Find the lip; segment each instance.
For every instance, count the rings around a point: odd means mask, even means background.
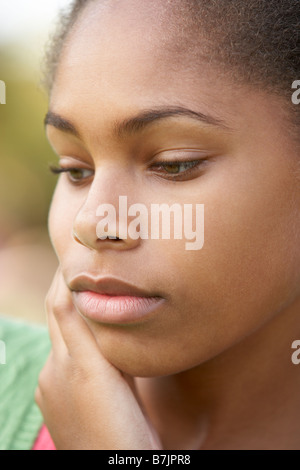
[[[74,303],[79,312],[85,317],[97,322],[114,324],[129,323],[137,322],[143,320],[161,305],[166,299],[156,293],[148,291],[144,289],[114,277],[93,278],[85,275],[81,275],[73,279],[69,284],[71,290]]]

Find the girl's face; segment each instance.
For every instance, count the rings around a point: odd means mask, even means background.
[[[300,294],[300,255],[299,246],[300,218],[299,151],[289,135],[289,125],[279,98],[228,82],[205,62],[191,63],[188,47],[177,55],[172,41],[177,29],[167,37],[163,26],[165,13],[134,0],[105,10],[93,1],[83,12],[63,53],[51,96],[47,135],[64,169],[78,169],[61,175],[53,199],[49,220],[50,234],[67,284],[71,290],[81,290],[79,279],[81,275],[96,279],[117,278],[164,299],[152,312],[132,322],[100,321],[85,317],[107,359],[120,369],[135,376],[168,375],[194,367],[231,347],[288,307]],[[119,196],[127,196],[128,207],[135,203],[143,204],[151,214],[151,204],[192,204],[194,220],[196,204],[204,204],[204,244],[201,250],[186,250],[186,238],[165,240],[147,239],[98,240],[96,230],[100,218],[96,209],[103,203],[113,204],[118,214]],[[183,162],[198,162],[190,167]],[[181,108],[181,112],[171,114],[176,108]]]

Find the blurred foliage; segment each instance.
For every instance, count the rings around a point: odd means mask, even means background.
[[[5,50],[0,50],[0,79],[6,82],[6,105],[0,105],[0,157],[1,161],[0,184],[0,240],[2,244],[17,232],[34,227],[41,226],[46,229],[49,206],[55,183],[55,179],[48,170],[49,162],[53,162],[54,156],[45,136],[43,120],[47,110],[47,97],[39,85],[38,80],[34,81],[28,78],[30,75],[24,71],[24,65],[16,63],[7,46]]]

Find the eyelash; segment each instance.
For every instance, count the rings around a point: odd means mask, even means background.
[[[67,168],[50,166],[50,170],[53,174],[58,175],[62,174],[63,173],[67,173],[69,178],[70,182],[74,184],[78,184],[83,183],[81,182],[87,178],[83,178],[76,180],[77,179],[71,177],[71,172],[85,172],[83,171],[91,172],[91,170],[86,169],[82,168],[74,167]]]
[[[159,170],[160,168],[164,168],[173,166],[192,165],[182,172],[177,172],[177,174],[168,173],[166,172],[162,178],[173,181],[185,181],[187,176],[192,176],[195,172],[200,171],[200,167],[207,163],[207,159],[200,159],[198,160],[172,161],[158,162],[154,164],[150,168]],[[71,177],[71,172],[91,172],[92,170],[82,168],[74,167],[67,168],[50,166],[50,170],[54,175],[59,175],[63,173],[67,173],[70,182],[75,185],[83,184],[88,177],[85,178],[83,177],[77,180]],[[156,174],[160,173],[158,170]]]
[[[158,168],[156,169],[163,168],[173,166],[192,165],[182,172],[177,172],[177,174],[168,173],[164,173],[164,178],[173,181],[185,181],[187,177],[191,176],[195,173],[199,172],[201,167],[206,163],[207,163],[207,159],[200,159],[196,160],[187,160],[171,161],[159,162],[153,165],[152,168]]]

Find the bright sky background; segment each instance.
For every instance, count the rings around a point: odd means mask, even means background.
[[[49,36],[49,32],[53,30],[55,20],[60,9],[68,6],[72,0],[0,0],[0,46],[4,47],[13,44],[15,45],[12,57],[12,61],[16,60],[21,61],[28,70],[33,67],[37,68],[43,53],[45,43]]]
[[[63,8],[71,3],[71,0],[0,0],[0,42],[16,40],[20,38],[23,39],[38,33],[44,32],[49,29],[50,24],[56,16],[59,9]]]

